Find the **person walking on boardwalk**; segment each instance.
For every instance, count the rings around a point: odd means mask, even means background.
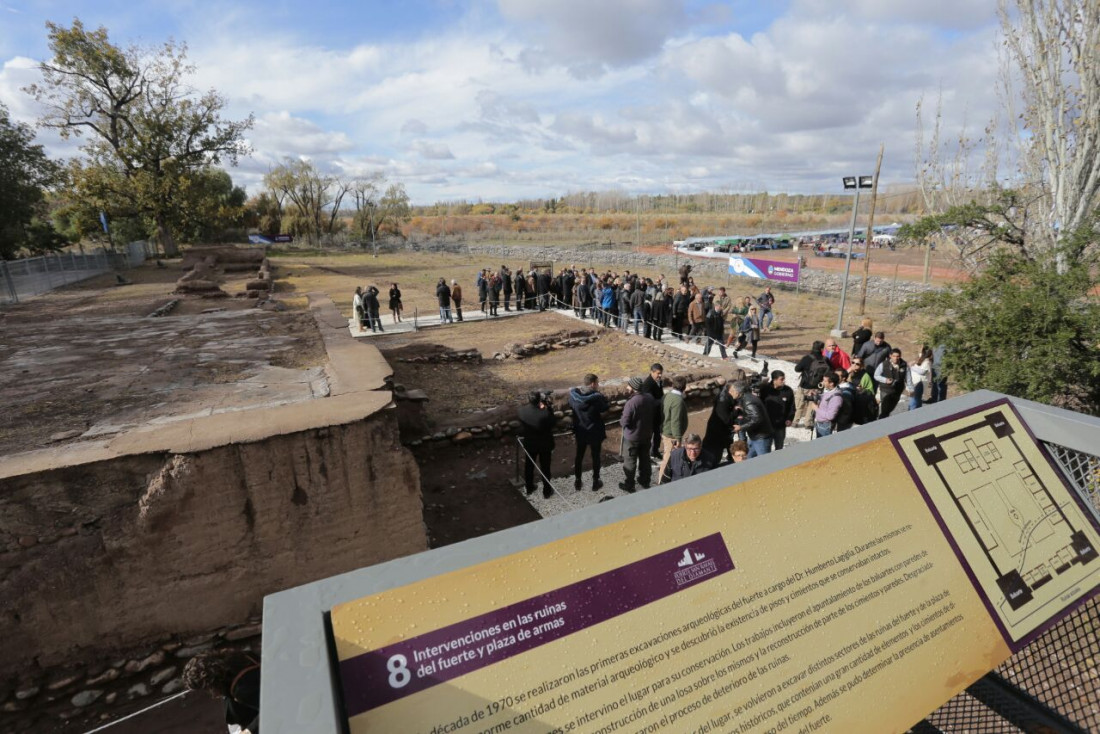
[[[389,290],[388,299],[388,306],[391,311],[393,319],[393,323],[398,323],[402,321],[401,314],[403,310],[402,295],[397,283],[393,282]]]

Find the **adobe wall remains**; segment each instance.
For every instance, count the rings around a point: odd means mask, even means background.
[[[427,549],[419,475],[413,454],[401,445],[390,367],[375,346],[355,343],[331,300],[311,295],[311,307],[326,347],[329,389],[324,396],[293,403],[190,417],[167,423],[154,422],[107,438],[0,457],[0,731],[60,721],[94,720],[97,705],[127,702],[146,694],[125,687],[142,685],[147,694],[162,687],[177,689],[180,667],[194,651],[254,634],[265,594]],[[140,666],[113,665],[140,650],[168,652],[179,662],[155,672],[156,681],[140,680]],[[103,694],[103,681],[122,689]],[[174,642],[190,639],[204,639],[202,645]]]

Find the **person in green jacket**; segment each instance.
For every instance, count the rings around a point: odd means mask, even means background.
[[[686,387],[686,378],[682,376],[677,376],[672,379],[672,389],[664,394],[662,405],[661,440],[662,446],[662,459],[658,474],[658,484],[662,481],[673,450],[680,446],[680,441],[687,430],[688,422],[688,413],[684,397],[684,391]]]

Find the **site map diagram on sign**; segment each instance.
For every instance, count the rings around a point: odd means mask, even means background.
[[[986,407],[936,426],[894,437],[894,441],[941,524],[1012,645],[1018,645],[1061,610],[1094,590],[1100,570],[1096,549],[1100,548],[1100,534],[1072,490],[1058,475],[1009,403]]]

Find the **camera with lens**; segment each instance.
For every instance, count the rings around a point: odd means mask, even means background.
[[[768,366],[768,362],[764,361],[763,366],[760,372],[746,378],[748,382],[748,390],[753,394],[759,396],[762,386],[770,382],[770,376]]]

